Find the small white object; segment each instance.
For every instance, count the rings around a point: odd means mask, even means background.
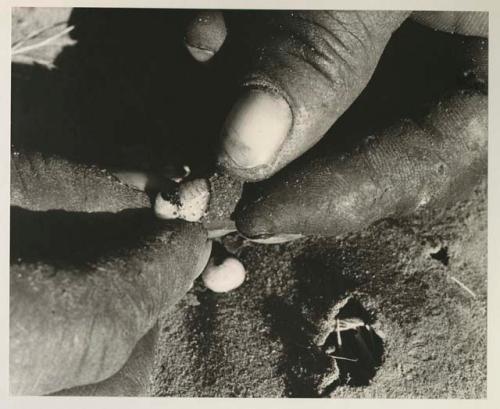
[[[192,222],[198,222],[206,213],[210,197],[210,188],[207,180],[203,179],[195,179],[184,183],[179,186],[178,201],[165,200],[160,193],[157,195],[154,206],[155,214],[162,219],[180,219]]]
[[[190,175],[191,171],[190,167],[186,165],[184,165],[183,168],[184,173],[182,176],[176,177],[172,177],[171,180],[177,183],[179,183]]]
[[[212,258],[209,262],[202,274],[202,279],[205,286],[211,290],[219,293],[231,291],[239,287],[245,281],[246,272],[242,263],[237,259],[233,257],[228,257],[219,265],[215,265]]]
[[[299,239],[303,237],[305,237],[301,234],[283,234],[281,235],[276,235],[268,238],[262,239],[250,239],[250,241],[261,244],[280,244],[288,242]]]
[[[337,342],[339,347],[342,346],[342,342],[340,330],[339,319],[336,319],[336,326]]]

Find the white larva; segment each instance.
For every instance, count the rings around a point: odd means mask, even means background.
[[[197,222],[206,214],[210,197],[210,188],[207,180],[203,179],[195,179],[190,181],[180,184],[178,194],[178,201],[172,201],[164,199],[160,192],[157,196],[154,205],[155,214],[162,219],[180,219],[192,222]]]
[[[207,288],[218,293],[228,292],[237,288],[244,282],[246,275],[245,269],[242,263],[234,257],[227,257],[221,264],[215,265],[212,258],[209,262],[202,274],[202,281]]]

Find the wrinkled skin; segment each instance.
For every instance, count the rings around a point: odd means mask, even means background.
[[[472,62],[470,69],[481,86],[475,83],[473,92],[456,92],[439,101],[418,121],[406,120],[378,133],[375,140],[344,156],[328,149],[322,157],[300,161],[277,173],[314,146],[356,99],[368,83],[393,32],[408,17],[435,28],[465,35],[486,37],[485,14],[381,12],[339,12],[335,11],[204,13],[186,26],[185,45],[196,60],[206,63],[223,50],[226,40],[248,57],[249,65],[240,76],[242,88],[251,92],[235,105],[224,126],[218,162],[226,171],[245,181],[269,180],[247,192],[235,214],[237,228],[250,238],[284,234],[340,234],[361,228],[381,218],[408,213],[428,203],[440,203],[457,199],[456,191],[473,183],[486,170],[486,115],[487,47],[475,37],[465,49]],[[136,363],[150,361],[137,357],[151,355],[156,320],[161,311],[175,303],[205,266],[211,248],[203,228],[195,224],[154,221],[147,196],[123,185],[108,172],[53,156],[26,152],[15,145],[12,153],[10,374],[12,394],[47,394],[65,389],[68,394],[124,394],[123,387],[133,394],[143,389],[144,373]],[[252,132],[259,133],[259,129],[244,130],[249,124],[264,124],[281,135],[252,146]],[[246,113],[262,115],[261,101],[272,115],[259,120],[245,118]],[[240,167],[228,154],[239,156],[246,165]],[[335,135],[327,133],[330,144],[335,145]],[[92,384],[84,389],[67,389]]]

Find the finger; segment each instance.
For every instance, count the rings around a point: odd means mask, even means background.
[[[61,209],[69,211],[102,212],[116,212],[130,208],[150,207],[149,199],[145,193],[130,188],[121,182],[112,174],[106,170],[91,166],[76,164],[54,156],[47,156],[37,153],[14,151],[11,156],[11,205],[39,211],[51,209]]]
[[[382,218],[406,215],[426,206],[448,204],[467,194],[485,173],[487,160],[487,97],[476,91],[462,91],[436,105],[427,117],[420,122],[406,120],[368,140],[357,150],[348,155],[334,154],[286,169],[262,184],[257,194],[246,199],[236,211],[236,226],[247,237],[256,237],[283,234],[305,234],[340,235],[361,229]]]
[[[412,19],[420,23],[438,30],[465,35],[484,37],[488,37],[488,12],[476,12],[454,11],[414,11],[411,16]]]
[[[209,258],[211,246],[201,225],[179,222],[163,222],[156,220],[149,209],[134,209],[115,214],[74,212],[59,210],[38,212],[11,207],[10,366],[11,394],[45,394],[66,388],[102,381],[117,372],[127,360],[138,341],[153,327],[161,311],[177,302],[188,290],[193,280],[201,273]]]
[[[222,12],[213,10],[205,10],[197,13],[189,24],[186,29],[184,41],[186,47],[195,60],[202,62],[207,62],[217,53],[224,43],[227,33],[225,22]]]
[[[223,168],[245,180],[258,180],[268,177],[314,145],[356,98],[368,82],[387,43],[393,32],[407,16],[408,12],[342,11],[262,12],[259,24],[255,24],[254,30],[264,31],[259,35],[266,38],[254,46],[252,63],[243,82],[242,94],[227,117],[222,134],[222,145],[219,161]]]

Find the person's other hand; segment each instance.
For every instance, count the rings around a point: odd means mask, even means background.
[[[11,165],[11,239],[10,284],[10,390],[12,394],[35,395],[52,393],[62,389],[99,382],[116,373],[125,363],[136,345],[154,326],[160,313],[180,299],[207,263],[211,246],[203,228],[197,224],[159,221],[154,217],[147,194],[122,185],[112,174],[98,168],[74,164],[63,159],[13,149]]]
[[[320,11],[290,11],[223,13],[206,10],[193,20],[186,32],[186,46],[196,60],[209,61],[234,36],[232,51],[239,45],[249,57],[249,68],[241,79],[242,93],[229,114],[224,125],[219,161],[227,171],[247,181],[256,181],[270,177],[312,147],[327,133],[328,143],[335,146],[336,134],[326,132],[350,106],[367,85],[392,34],[408,16],[432,28],[472,37],[457,36],[470,43],[457,47],[457,52],[464,52],[471,61],[470,71],[481,84],[468,93],[461,90],[442,98],[421,120],[405,120],[369,139],[355,151],[343,155],[338,152],[285,169],[260,186],[256,195],[245,198],[236,213],[237,228],[249,238],[280,234],[339,234],[365,226],[381,218],[408,213],[427,204],[453,201],[476,181],[486,168],[487,146],[487,43],[476,37],[487,37],[488,13],[461,12]]]

